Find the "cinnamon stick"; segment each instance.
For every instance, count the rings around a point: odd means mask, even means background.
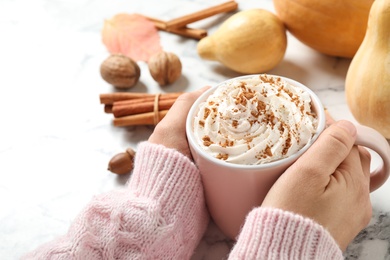
[[[153,103],[155,99],[155,95],[151,96],[148,96],[140,98],[116,101],[112,104],[115,106],[126,106],[134,104],[148,102],[153,101]],[[177,93],[173,93],[159,94],[159,100],[177,99],[182,93],[176,92]]]
[[[115,102],[112,108],[112,112],[115,118],[131,115],[139,114],[149,112],[153,112],[155,109],[155,102],[153,99],[152,101],[148,101],[140,103],[136,102],[132,104],[123,105],[119,105]],[[176,100],[176,98],[170,98],[172,99],[160,100],[158,102],[158,109],[159,111],[163,110],[167,110],[172,107],[173,104]]]
[[[190,28],[186,26],[179,28],[168,28],[165,21],[160,20],[155,18],[144,16],[146,18],[154,23],[156,28],[160,30],[168,32],[182,36],[191,38],[199,40],[207,36],[207,31],[203,29],[198,29]]]
[[[133,93],[121,92],[117,92],[115,93],[110,93],[100,94],[99,99],[100,97],[100,103],[103,104],[113,104],[115,101],[132,99],[146,97],[146,96],[150,96],[153,97],[154,95],[155,94],[139,93]]]
[[[113,105],[109,104],[105,104],[107,105],[104,105],[104,112],[107,113],[112,113],[112,109]]]
[[[110,93],[100,94],[100,103],[103,104],[108,105],[112,104],[117,101],[125,100],[129,100],[142,98],[149,97],[153,99],[154,99],[155,95],[156,94],[140,93],[135,93],[121,92],[117,92],[115,93]],[[183,93],[179,92],[175,92],[173,93],[164,93],[160,94],[160,99],[161,99],[166,95],[179,95]]]
[[[145,113],[133,115],[132,115],[116,118],[113,119],[113,122],[114,126],[125,126],[146,125],[154,125],[159,122],[155,122],[155,112],[149,112]],[[162,121],[160,120],[167,114],[168,110],[163,110],[158,112],[158,121]]]
[[[199,40],[207,36],[208,34],[206,30],[200,29],[196,29],[185,27],[184,27],[177,29],[178,28],[173,28],[159,29],[162,30],[179,35],[185,37],[192,38],[198,40]]]
[[[229,1],[218,5],[204,9],[200,11],[176,18],[166,22],[165,25],[167,29],[178,28],[184,27],[185,26],[191,23],[207,18],[220,13],[233,11],[237,9],[238,8],[238,4],[234,1]]]

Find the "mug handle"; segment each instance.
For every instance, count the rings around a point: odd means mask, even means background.
[[[360,125],[355,125],[357,129],[357,138],[354,144],[366,147],[374,151],[381,157],[382,161],[380,165],[376,169],[371,172],[370,183],[370,192],[374,191],[384,184],[388,178],[390,173],[390,146],[386,138],[378,132],[372,128],[366,126]]]

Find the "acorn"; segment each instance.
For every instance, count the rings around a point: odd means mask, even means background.
[[[108,165],[108,170],[118,175],[127,174],[131,172],[133,168],[133,162],[135,154],[135,152],[132,148],[128,148],[125,152],[119,153],[114,156],[113,156]]]

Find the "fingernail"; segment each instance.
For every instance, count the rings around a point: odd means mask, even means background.
[[[348,131],[351,135],[351,136],[355,136],[357,132],[356,127],[350,122],[345,120],[341,120],[336,123],[336,125]]]

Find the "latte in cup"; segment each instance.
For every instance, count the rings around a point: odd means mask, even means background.
[[[267,163],[288,157],[296,153],[308,143],[309,143],[317,131],[318,125],[317,115],[312,109],[310,94],[302,89],[291,84],[279,77],[263,74],[251,77],[239,78],[228,81],[221,85],[208,97],[206,101],[201,103],[193,123],[195,139],[201,148],[210,155],[218,159],[234,164],[255,165]]]
[[[253,208],[261,205],[268,192],[277,180],[303,153],[307,151],[325,129],[326,119],[324,108],[319,98],[312,90],[295,80],[279,76],[261,74],[243,76],[222,82],[203,93],[193,104],[187,116],[186,123],[186,133],[192,157],[201,175],[206,203],[212,219],[224,234],[231,238],[235,239],[239,233],[247,215]],[[390,175],[390,146],[384,137],[375,130],[358,124],[354,126],[357,130],[355,145],[360,145],[371,149],[381,156],[382,162],[377,169],[373,169],[370,174],[370,190],[373,191],[383,185]]]

